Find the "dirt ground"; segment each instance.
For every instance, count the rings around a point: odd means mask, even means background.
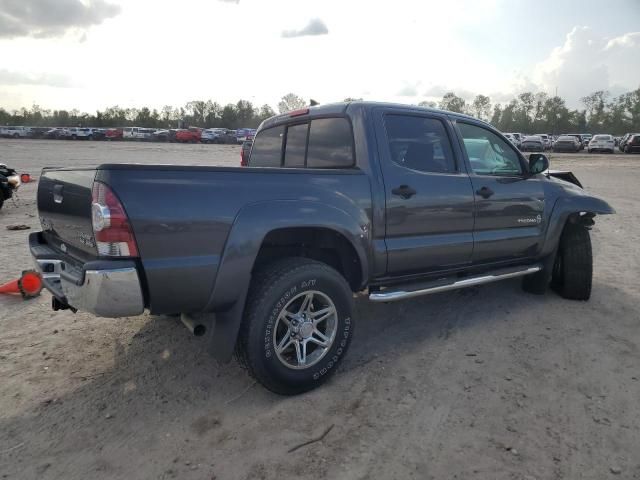
[[[618,211],[616,216],[598,217],[592,233],[595,258],[593,296],[589,303],[566,301],[551,293],[541,297],[522,293],[518,279],[389,305],[374,305],[361,298],[357,301],[357,330],[350,352],[338,373],[323,388],[295,398],[279,397],[254,384],[236,364],[219,365],[207,355],[202,340],[192,337],[175,318],[144,316],[111,320],[94,318],[88,314],[50,311],[50,294],[28,301],[0,295],[0,477],[12,479],[271,479],[282,478],[399,479],[567,479],[640,478],[640,221],[640,155],[553,155],[552,168],[572,169],[587,189],[609,201]],[[239,147],[223,146],[126,143],[0,140],[0,161],[37,175],[41,166],[126,162],[240,164]],[[34,182],[23,186],[16,207],[9,201],[0,213],[0,283],[14,278],[31,265],[26,238],[37,229]],[[333,426],[324,439],[290,453],[291,448],[319,436]],[[29,224],[31,231],[7,231],[6,225]]]

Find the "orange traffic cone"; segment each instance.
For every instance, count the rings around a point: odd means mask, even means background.
[[[40,294],[43,287],[41,275],[37,272],[32,270],[24,271],[19,279],[12,281],[0,286],[0,293],[11,294],[21,294],[25,299],[34,297]]]

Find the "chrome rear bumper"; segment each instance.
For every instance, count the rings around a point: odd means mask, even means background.
[[[60,301],[78,310],[88,312],[100,317],[114,318],[140,315],[144,310],[144,298],[137,269],[130,261],[125,262],[113,261],[113,268],[87,269],[80,270],[69,264],[52,250],[42,244],[34,245],[34,240],[30,239],[32,253],[38,271],[42,274],[44,286]],[[47,255],[47,249],[52,253]]]

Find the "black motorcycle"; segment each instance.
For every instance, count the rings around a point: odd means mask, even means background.
[[[21,183],[19,174],[14,169],[10,168],[3,164],[0,164],[0,208],[1,210],[5,200],[10,199],[17,190]]]

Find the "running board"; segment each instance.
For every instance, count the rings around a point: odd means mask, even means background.
[[[443,280],[435,281],[412,286],[416,289],[404,289],[401,287],[398,289],[389,288],[369,294],[369,300],[373,302],[392,302],[425,295],[457,289],[484,284],[506,279],[513,278],[535,273],[542,269],[542,265],[536,264],[519,270],[509,269],[502,269],[494,271],[491,273],[473,277],[469,277],[450,282]]]

